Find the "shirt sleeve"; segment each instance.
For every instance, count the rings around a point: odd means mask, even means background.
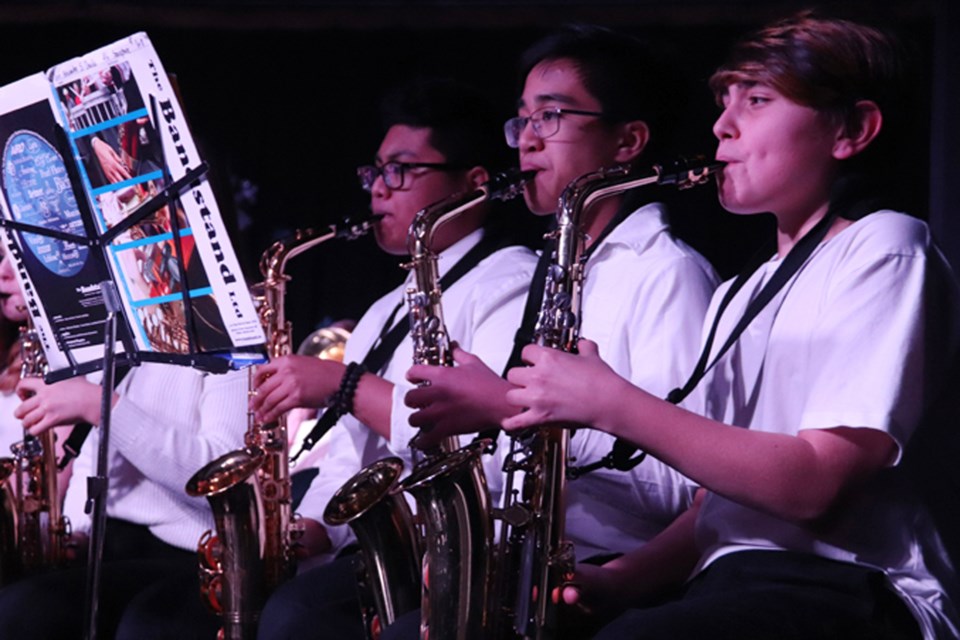
[[[111,445],[146,477],[171,491],[181,492],[193,474],[217,457],[242,445],[247,423],[247,371],[235,371],[220,375],[202,374],[188,368],[163,365],[163,369],[157,368],[134,372],[150,374],[145,378],[134,378],[130,385],[138,385],[120,397],[112,412]],[[186,415],[171,415],[140,401],[147,393],[154,396],[153,402],[164,402]],[[187,397],[164,394],[175,390]],[[173,380],[174,377],[188,377],[188,381]]]
[[[936,349],[951,350],[947,345],[927,345],[926,341],[930,325],[937,322],[938,302],[933,296],[938,286],[928,280],[928,259],[922,254],[891,254],[847,270],[829,284],[820,302],[821,311],[808,339],[807,393],[799,428],[869,427],[887,431],[902,447],[918,423],[924,406],[923,384]]]

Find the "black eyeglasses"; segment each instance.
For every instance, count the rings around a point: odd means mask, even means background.
[[[357,175],[363,189],[370,192],[377,177],[382,176],[385,186],[391,189],[400,189],[404,187],[405,173],[407,169],[423,168],[446,171],[463,170],[467,167],[448,163],[404,162],[393,161],[378,165],[365,165],[357,168]]]
[[[556,107],[544,107],[533,112],[528,116],[519,116],[511,118],[504,123],[504,132],[508,146],[517,149],[520,145],[520,135],[529,122],[535,135],[541,139],[546,139],[556,134],[559,130],[562,115],[577,115],[603,117],[604,113],[600,112]]]

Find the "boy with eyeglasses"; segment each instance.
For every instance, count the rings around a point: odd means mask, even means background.
[[[345,364],[301,356],[286,356],[258,368],[251,407],[260,421],[268,422],[294,407],[324,407],[335,393],[351,393],[350,409],[317,445],[323,449],[316,461],[319,471],[298,508],[307,529],[301,541],[306,556],[322,554],[327,561],[354,539],[347,525],[331,527],[320,523],[324,509],[337,489],[365,466],[389,456],[400,456],[411,467],[410,441],[418,431],[409,426],[403,396],[410,385],[403,377],[413,359],[409,329],[379,370],[367,371],[357,365],[370,350],[389,340],[390,331],[406,317],[405,283],[373,304],[358,323],[346,345]],[[379,247],[391,255],[406,255],[408,231],[417,211],[454,194],[471,192],[489,179],[502,153],[502,145],[489,133],[496,128],[496,115],[481,94],[454,82],[425,80],[402,89],[384,101],[385,133],[374,164],[357,170],[362,186],[370,192],[372,213],[382,216],[373,229]],[[522,313],[523,299],[536,261],[529,249],[507,245],[483,227],[492,212],[485,203],[464,212],[437,229],[431,247],[438,255],[441,277],[459,264],[474,265],[442,292],[445,320],[450,336],[504,367],[510,350],[512,336]],[[304,572],[275,591],[262,614],[259,638],[364,638],[352,559],[345,557]],[[488,457],[492,494],[498,492],[499,463]]]
[[[638,40],[599,27],[579,26],[561,30],[532,45],[521,58],[522,91],[516,116],[503,127],[509,146],[518,149],[521,169],[536,172],[523,193],[529,210],[542,217],[556,213],[559,197],[570,182],[587,173],[623,165],[641,170],[652,165],[651,155],[662,152],[669,135],[671,108],[666,97],[676,93],[668,74]],[[702,320],[717,280],[712,268],[702,257],[671,234],[664,207],[642,190],[634,194],[606,198],[584,212],[580,220],[587,238],[581,333],[598,342],[602,353],[621,375],[650,387],[663,396],[680,384],[695,360]],[[655,459],[647,459],[629,474],[604,468],[567,483],[566,533],[581,560],[625,552],[653,537],[690,505],[696,486]],[[431,427],[427,437],[482,431],[519,411],[505,401],[511,385],[498,375],[500,370],[465,349],[456,349],[454,369],[415,365],[407,374],[412,383],[429,383],[409,391],[405,402],[420,409],[411,416],[411,424]],[[574,433],[569,451],[577,466],[596,461],[611,451],[612,437],[585,428]],[[386,631],[384,638],[412,637],[412,625],[406,620]]]
[[[711,305],[704,349],[714,366],[701,377],[705,400],[701,415],[665,403],[610,371],[587,340],[576,357],[530,346],[523,353],[529,367],[510,370],[510,401],[528,410],[505,421],[505,428],[529,428],[532,424],[584,421],[645,449],[702,483],[705,495],[663,535],[633,553],[599,567],[578,567],[577,588],[564,589],[564,601],[607,614],[628,610],[594,636],[605,640],[774,638],[792,640],[957,638],[956,501],[957,356],[960,351],[960,288],[925,223],[888,207],[890,192],[897,190],[897,163],[909,131],[911,70],[895,37],[867,25],[803,12],[766,26],[738,42],[709,82],[722,109],[712,129],[718,141],[716,158],[726,163],[718,183],[722,207],[739,215],[773,215],[777,231],[747,271],[719,288]]]

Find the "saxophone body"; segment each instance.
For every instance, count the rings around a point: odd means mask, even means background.
[[[271,591],[295,573],[292,545],[301,530],[291,510],[291,486],[289,466],[289,444],[285,416],[270,424],[260,424],[251,412],[244,438],[244,447],[221,456],[204,466],[186,484],[188,495],[207,497],[214,515],[217,535],[207,532],[201,539],[199,547],[202,598],[222,617],[222,635],[227,640],[255,639],[260,612]],[[291,353],[291,327],[284,314],[285,287],[290,278],[285,273],[286,261],[327,240],[357,238],[371,229],[375,221],[373,217],[320,231],[310,229],[297,231],[291,238],[274,243],[261,257],[260,266],[263,281],[253,287],[253,293],[267,338],[267,354],[272,359]],[[249,370],[251,386],[254,372]]]
[[[349,480],[333,497],[324,518],[329,525],[349,523],[359,541],[365,566],[359,580],[374,593],[361,595],[361,600],[377,606],[364,615],[368,637],[376,638],[379,630],[419,604],[409,594],[421,594],[422,627],[432,638],[454,639],[488,637],[487,604],[493,545],[493,529],[489,494],[480,461],[483,445],[459,449],[459,438],[451,437],[430,448],[407,479],[397,483],[399,459],[391,458],[373,463]],[[425,208],[416,214],[408,235],[409,268],[414,278],[406,293],[414,364],[453,366],[451,343],[443,317],[437,256],[432,247],[435,233],[442,225],[475,206],[492,199],[507,200],[519,194],[531,174],[514,171],[498,175],[471,193],[453,195]],[[371,486],[370,477],[382,480],[385,466],[396,471],[393,482]],[[410,492],[418,504],[416,519],[411,515],[402,492]],[[377,530],[377,538],[370,536],[370,530]]]
[[[421,614],[421,637],[448,638],[452,640],[478,640],[495,637],[492,592],[494,533],[492,507],[481,458],[489,443],[481,441],[459,448],[459,437],[445,438],[434,451],[425,451],[427,456],[396,489],[411,494],[416,500],[424,537],[423,576]],[[529,178],[528,174],[514,173],[497,176],[461,202],[454,199],[429,207],[418,213],[411,227],[408,242],[414,281],[407,294],[415,364],[453,366],[450,339],[443,318],[436,253],[432,250],[432,236],[438,227],[475,203],[493,198],[508,199],[518,195]]]
[[[514,631],[523,638],[550,639],[559,636],[561,605],[553,601],[551,593],[573,577],[575,566],[574,545],[565,539],[565,491],[570,433],[569,428],[537,427],[511,438],[511,450],[504,464],[506,474],[504,520],[500,543],[501,570],[518,577],[513,581],[501,577],[502,599],[513,603]],[[556,246],[547,273],[543,297],[534,330],[534,342],[539,345],[575,353],[580,335],[583,280],[586,260],[584,253],[586,239],[580,223],[583,213],[599,200],[647,185],[673,185],[684,188],[705,182],[723,164],[698,160],[691,162],[682,160],[668,165],[655,165],[650,173],[639,175],[623,167],[600,170],[579,177],[567,186],[559,199],[556,230],[551,234]],[[518,474],[522,474],[521,486],[517,491]]]
[[[17,545],[17,504],[12,485],[17,467],[16,461],[11,457],[2,457],[0,461],[0,586],[11,583],[21,575],[21,563]]]
[[[405,465],[398,457],[388,457],[366,466],[338,489],[325,509],[324,520],[329,526],[349,525],[357,538],[361,559],[355,568],[364,630],[367,638],[376,640],[384,627],[392,623],[400,616],[419,607],[421,592],[420,564],[421,556],[421,535],[410,507],[404,497],[393,491]]]
[[[50,428],[39,436],[24,435],[23,440],[11,446],[13,454],[13,476],[16,488],[12,497],[15,508],[17,554],[19,558],[19,570],[24,576],[63,565],[66,539],[70,533],[68,520],[63,516],[59,492],[55,432]],[[47,362],[29,317],[27,323],[20,331],[21,379],[28,377],[43,377],[47,370]]]

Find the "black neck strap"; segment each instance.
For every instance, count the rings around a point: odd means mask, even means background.
[[[720,320],[728,305],[756,270],[769,259],[771,252],[767,247],[753,256],[725,294],[719,305],[700,357],[690,377],[682,387],[672,390],[665,399],[674,404],[678,404],[690,394],[708,372],[735,343],[741,334],[792,277],[799,271],[818,245],[822,242],[837,216],[832,207],[823,218],[795,244],[768,282],[748,305],[739,321],[711,361],[710,355]],[[599,468],[607,468],[628,471],[638,465],[646,456],[645,452],[637,453],[638,447],[625,440],[617,438],[612,451],[599,461],[571,470],[571,477],[577,477]]]
[[[540,255],[526,300],[521,324],[515,334],[512,350],[500,377],[506,377],[509,370],[513,368],[523,366],[522,351],[525,346],[533,342],[535,323],[541,306],[545,288],[546,274],[552,262],[556,244],[554,239],[548,238]],[[608,235],[617,227],[633,212],[633,208],[623,203],[615,215],[606,225],[597,238],[584,253],[583,259],[587,260]],[[495,451],[500,428],[493,427],[479,433],[474,441],[486,439],[491,443],[488,452]]]
[[[409,316],[405,315],[387,331],[403,303],[401,302],[389,317],[381,333],[381,338],[368,352],[362,360],[364,369],[377,375],[390,360],[399,344],[409,332]],[[461,257],[441,278],[439,284],[441,291],[446,291],[485,258],[509,244],[506,239],[495,234],[485,234],[484,237]],[[332,428],[343,414],[336,410],[331,406],[323,411],[312,430],[304,439],[301,449],[293,456],[294,460],[303,453],[310,450],[327,431]]]

